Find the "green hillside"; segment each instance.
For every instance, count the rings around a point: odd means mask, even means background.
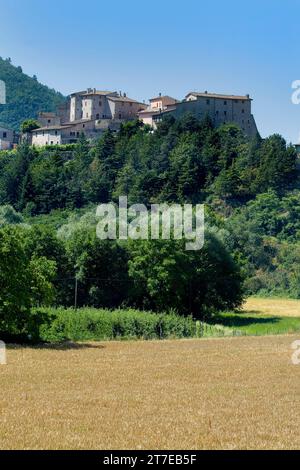
[[[23,73],[22,68],[14,66],[9,59],[3,60],[0,56],[0,80],[4,81],[6,85],[7,95],[7,105],[0,105],[0,123],[10,127],[16,130],[20,129],[20,124],[25,120],[29,118],[36,118],[39,111],[54,111],[59,104],[63,103],[65,99],[63,95],[48,87],[39,83],[35,77],[30,77]]]

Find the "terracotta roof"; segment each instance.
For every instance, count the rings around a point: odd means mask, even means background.
[[[72,123],[67,125],[61,125],[45,127],[38,128],[33,130],[32,133],[37,132],[43,131],[58,130],[67,129],[73,127]]]
[[[193,95],[199,97],[212,98],[216,98],[228,100],[253,100],[248,96],[250,95],[232,95],[220,94],[204,92],[191,92],[186,95],[186,98],[191,95]]]
[[[153,98],[149,99],[150,102],[154,101],[163,100],[161,99],[166,99],[171,100],[175,102],[177,102],[179,101],[174,98],[167,95],[162,95],[164,96],[160,96]]]
[[[116,96],[108,96],[108,100],[112,101],[121,102],[126,102],[138,104],[146,106],[145,103],[138,102],[137,100],[132,99],[128,97]]]
[[[161,112],[161,108],[160,110],[159,108],[155,109],[148,108],[144,110],[138,112],[138,114],[156,114]]]
[[[94,119],[89,119],[83,120],[84,119],[80,120],[74,121],[59,125],[48,126],[39,128],[32,131],[33,132],[51,130],[59,130],[66,129],[74,127],[79,124],[84,124],[92,122],[96,122],[95,121]]]

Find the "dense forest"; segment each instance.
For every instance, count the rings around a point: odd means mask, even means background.
[[[258,135],[250,141],[233,123],[215,129],[208,117],[200,122],[190,114],[179,120],[165,119],[155,132],[137,121],[124,124],[119,133],[106,132],[93,146],[82,137],[77,145],[36,149],[23,144],[15,151],[0,152],[0,251],[0,304],[7,328],[20,328],[31,306],[44,304],[73,306],[75,285],[77,306],[113,307],[126,306],[155,311],[176,311],[180,314],[203,318],[218,310],[227,310],[239,307],[245,295],[256,293],[300,297],[300,253],[299,234],[300,196],[295,149],[278,134],[263,139]],[[142,203],[148,206],[152,203],[206,203],[206,241],[203,249],[192,253],[184,250],[182,241],[101,241],[96,236],[96,204],[117,200],[126,194],[130,203]],[[11,317],[11,305],[19,307],[18,325],[15,316]]]
[[[22,68],[14,66],[9,58],[4,60],[0,56],[0,80],[4,81],[6,86],[7,102],[5,105],[0,104],[0,124],[11,128],[19,132],[21,125],[26,119],[37,118],[38,112],[43,111],[55,111],[58,106],[64,102],[65,98],[59,93],[39,83],[36,76],[30,77],[22,72]]]

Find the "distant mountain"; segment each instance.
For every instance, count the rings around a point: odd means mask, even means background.
[[[39,111],[55,111],[56,107],[63,103],[66,99],[63,95],[48,87],[39,83],[36,77],[30,77],[22,72],[22,68],[14,66],[9,59],[3,60],[0,56],[0,80],[4,81],[6,85],[7,99],[7,105],[0,105],[0,124],[5,125],[19,131],[22,122],[29,118],[36,118]]]

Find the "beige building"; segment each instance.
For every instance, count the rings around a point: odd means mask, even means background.
[[[213,124],[217,127],[223,124],[230,123],[235,123],[243,130],[245,134],[251,137],[257,134],[257,127],[251,111],[251,104],[252,100],[249,95],[229,95],[210,93],[206,92],[202,93],[196,92],[191,92],[186,95],[185,100],[175,104],[175,109],[168,109],[153,117],[154,125],[161,120],[166,113],[173,115],[176,119],[187,113],[191,113],[200,119],[204,119],[208,115],[212,120]]]
[[[156,127],[155,120],[155,116],[159,116],[163,111],[175,110],[175,105],[179,102],[176,99],[166,95],[162,96],[160,93],[159,96],[149,100],[149,106],[145,109],[141,110],[138,114],[139,119],[143,121],[143,123],[155,128]]]
[[[32,144],[38,146],[68,144],[77,142],[82,133],[87,139],[92,140],[97,138],[106,130],[119,131],[121,123],[126,121],[136,119],[139,111],[146,108],[144,104],[132,99],[121,93],[106,91],[98,91],[95,89],[88,89],[88,90],[72,94],[67,102],[59,108],[57,114],[53,113],[40,113],[38,120],[42,127],[32,132]]]
[[[16,142],[16,137],[14,131],[10,129],[5,128],[0,126],[0,150],[8,150],[12,148]]]

